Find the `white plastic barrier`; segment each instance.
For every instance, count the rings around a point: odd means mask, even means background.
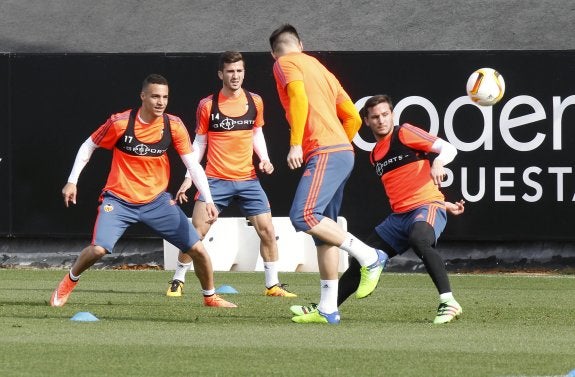
[[[254,227],[244,218],[229,218],[221,217],[212,225],[203,242],[212,261],[214,271],[263,271],[263,261],[260,255],[260,241]],[[318,272],[318,266],[316,249],[312,237],[303,232],[296,232],[288,217],[273,217],[272,221],[274,225],[278,246],[278,270],[284,272],[300,271],[305,272]],[[175,270],[177,261],[178,249],[164,239],[164,269],[169,270]],[[348,268],[348,254],[341,249],[338,270],[342,272]],[[347,231],[347,220],[343,217],[338,217],[338,224]]]

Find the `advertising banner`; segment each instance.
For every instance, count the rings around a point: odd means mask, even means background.
[[[388,94],[394,99],[396,123],[410,123],[441,137],[458,148],[458,155],[448,166],[448,175],[442,189],[448,201],[466,200],[466,212],[458,217],[450,217],[443,238],[448,240],[575,241],[568,219],[574,214],[575,187],[573,155],[575,139],[575,51],[455,51],[448,52],[311,52],[335,74],[358,107],[369,97],[376,94]],[[90,235],[96,214],[97,200],[109,169],[110,151],[97,150],[80,178],[78,204],[73,208],[65,209],[60,193],[69,173],[79,146],[111,114],[138,106],[142,79],[149,73],[160,73],[170,81],[170,102],[167,112],[181,117],[194,137],[196,107],[200,99],[222,87],[217,75],[217,54],[71,54],[51,55],[26,54],[11,56],[9,75],[5,60],[0,60],[0,71],[12,89],[9,97],[1,106],[10,105],[8,127],[2,125],[1,155],[11,152],[12,170],[10,177],[1,160],[0,171],[2,181],[0,207],[12,206],[10,230],[5,210],[0,216],[0,232],[18,235]],[[261,95],[265,105],[265,134],[269,152],[276,169],[272,176],[261,177],[275,216],[287,216],[301,171],[290,171],[285,163],[289,145],[289,130],[276,91],[272,71],[273,60],[269,53],[246,53],[245,88]],[[387,199],[368,158],[374,139],[365,126],[354,140],[356,151],[355,169],[347,185],[341,215],[346,217],[350,232],[366,236],[390,212]],[[483,107],[473,104],[466,94],[465,85],[470,74],[481,66],[494,68],[505,78],[505,96],[495,106]],[[184,174],[183,164],[173,155],[170,193],[175,194]],[[151,235],[146,228],[135,228],[130,235]],[[225,210],[222,216],[239,215],[235,209]],[[183,209],[191,215],[190,204]]]
[[[11,186],[10,181],[10,120],[11,118],[9,97],[10,89],[10,83],[8,79],[9,75],[9,56],[7,55],[0,55],[0,76],[2,79],[0,87],[0,110],[4,115],[4,121],[0,122],[0,234],[8,234],[10,230],[11,209],[10,202],[10,190]]]

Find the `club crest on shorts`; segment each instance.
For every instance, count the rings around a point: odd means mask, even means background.
[[[113,205],[109,204],[105,204],[103,208],[104,212],[108,212],[106,213],[113,211],[114,208]]]

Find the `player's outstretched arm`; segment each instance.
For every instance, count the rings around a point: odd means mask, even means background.
[[[77,188],[76,184],[69,182],[63,187],[62,192],[62,194],[64,199],[64,203],[67,208],[71,204],[76,204]]]
[[[203,158],[205,151],[207,147],[207,135],[203,134],[196,134],[195,138],[192,144],[192,158],[196,160],[200,163]],[[188,198],[186,192],[189,188],[190,189],[193,183],[190,174],[189,170],[186,170],[185,178],[176,194],[176,200],[181,204],[184,202],[188,202]]]
[[[464,200],[460,200],[460,201],[454,203],[452,202],[445,201],[446,210],[449,214],[454,215],[459,215],[463,213],[465,208],[464,206],[465,202]]]
[[[70,174],[67,182],[62,191],[65,206],[69,207],[70,204],[76,204],[77,192],[77,182],[82,171],[90,159],[94,151],[98,146],[92,140],[90,136],[80,147],[78,151]]]
[[[288,117],[288,121],[290,125],[290,150],[287,157],[287,162],[290,169],[296,169],[302,166],[303,162],[302,141],[309,108],[309,104],[303,81],[298,81],[287,83],[287,92],[289,100]]]
[[[214,203],[206,203],[206,211],[208,215],[207,223],[210,224],[212,224],[217,220],[219,212],[218,211]]]
[[[254,151],[257,155],[260,160],[258,167],[260,171],[269,175],[273,173],[274,167],[270,160],[267,149],[265,138],[263,132],[262,127],[254,127],[253,132],[253,147]]]
[[[433,161],[431,165],[431,178],[436,186],[440,186],[442,181],[446,178],[446,172],[444,166],[451,162],[455,157],[457,153],[457,149],[451,144],[441,138],[437,138],[431,147],[431,151],[439,154]]]
[[[176,200],[181,204],[185,202],[188,202],[188,198],[186,192],[192,186],[192,182],[191,177],[187,176],[186,176],[176,194]]]
[[[357,109],[351,100],[347,100],[340,103],[336,105],[337,114],[338,118],[342,121],[342,125],[345,131],[349,141],[351,142],[359,130],[362,124],[362,120]]]
[[[215,222],[218,216],[218,212],[214,204],[214,203],[209,186],[208,180],[204,170],[192,153],[181,155],[182,160],[184,163],[190,174],[192,181],[197,188],[199,192],[205,200],[209,223]]]

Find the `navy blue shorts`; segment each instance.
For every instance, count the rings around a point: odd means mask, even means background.
[[[106,191],[102,196],[101,204],[98,208],[98,214],[94,228],[92,244],[103,247],[110,254],[116,243],[130,225],[140,222],[144,223],[152,229],[161,237],[185,252],[191,249],[200,239],[197,232],[185,214],[172,198],[170,194],[165,192],[161,194],[151,202],[146,204],[131,204]]]
[[[219,212],[229,206],[232,200],[237,199],[242,214],[246,217],[254,216],[265,213],[271,212],[269,201],[258,179],[254,179],[242,181],[225,180],[214,178],[208,178],[209,188],[214,202]],[[197,200],[205,201],[204,197],[198,194]]]
[[[337,222],[343,198],[344,188],[353,168],[354,162],[354,155],[352,151],[340,151],[328,153],[321,153],[310,158],[306,164],[298,185],[290,211],[290,219],[296,231],[307,231],[319,223],[325,216]],[[314,239],[317,246],[323,243]]]
[[[381,223],[374,228],[377,234],[395,250],[398,254],[401,254],[410,248],[408,240],[413,224],[418,221],[424,221],[428,223],[433,227],[435,235],[435,243],[446,226],[447,217],[444,203],[430,203],[416,208],[408,212],[402,213],[392,213]]]

